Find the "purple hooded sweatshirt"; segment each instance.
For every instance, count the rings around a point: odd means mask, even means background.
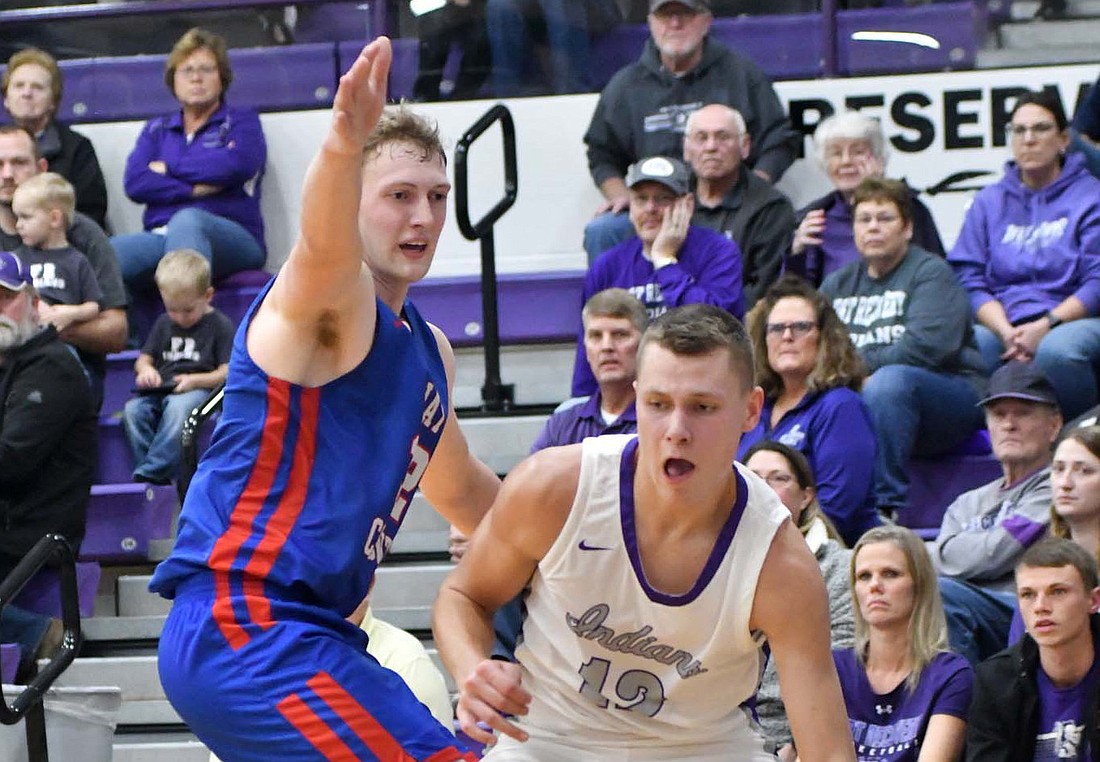
[[[967,293],[975,312],[988,301],[999,301],[1013,325],[1044,314],[1070,296],[1077,296],[1092,317],[1100,313],[1100,181],[1089,174],[1079,154],[1067,154],[1060,177],[1045,187],[1034,191],[1023,184],[1015,161],[1008,161],[1003,179],[979,191],[966,215],[959,237],[948,258]]]

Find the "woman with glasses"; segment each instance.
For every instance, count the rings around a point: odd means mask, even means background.
[[[856,188],[866,177],[882,177],[887,159],[887,146],[879,121],[854,111],[847,111],[825,118],[814,132],[814,146],[816,158],[834,187],[833,191],[811,203],[797,214],[799,221],[785,265],[785,271],[800,274],[816,286],[820,284],[824,276],[859,258],[852,233],[852,199]],[[931,213],[917,198],[915,191],[910,191],[913,214],[913,243],[928,251],[943,256],[945,251]]]
[[[1093,368],[1100,362],[1100,246],[1100,181],[1088,174],[1080,154],[1066,153],[1070,138],[1065,117],[1057,97],[1045,92],[1024,94],[1016,101],[1006,132],[1013,154],[1000,181],[979,191],[968,211],[958,239],[948,258],[969,295],[976,322],[976,339],[990,371],[1009,358],[1036,362],[1053,384],[1066,420],[1079,415],[1097,402],[1098,388]]]
[[[125,193],[133,201],[147,205],[143,217],[144,232],[115,236],[112,240],[119,258],[123,279],[132,291],[152,291],[155,267],[166,252],[183,248],[196,250],[211,262],[215,282],[237,271],[262,268],[266,258],[260,203],[260,185],[266,160],[266,145],[258,115],[250,109],[230,107],[224,98],[233,76],[223,37],[195,27],[178,40],[166,62],[165,83],[181,105],[178,111],[147,121],[127,162],[124,178]]]
[[[804,454],[817,478],[816,493],[823,510],[846,542],[853,543],[864,531],[879,524],[873,492],[876,441],[871,419],[859,393],[866,370],[846,330],[827,300],[808,283],[797,276],[788,275],[775,282],[746,318],[753,341],[757,382],[764,390],[765,402],[759,423],[741,439],[740,459],[744,462],[748,452],[761,440],[775,440]]]
[[[743,463],[771,487],[791,513],[793,523],[797,526],[818,562],[828,592],[831,645],[833,649],[849,648],[853,644],[854,626],[852,602],[848,568],[851,554],[827,518],[822,514],[812,470],[805,456],[797,450],[779,442],[764,440],[753,445],[745,455]],[[778,751],[782,760],[794,759],[791,733],[779,689],[778,674],[773,660],[768,661],[756,699],[756,712],[766,737]]]
[[[944,762],[961,758],[973,685],[973,671],[965,658],[949,651],[946,625],[935,573],[922,541],[910,530],[897,526],[884,526],[867,532],[853,548],[850,576],[855,606],[855,648],[833,651],[858,760],[881,762]]]

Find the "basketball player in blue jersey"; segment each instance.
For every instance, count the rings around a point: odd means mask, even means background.
[[[444,221],[449,185],[436,129],[405,109],[384,112],[391,43],[381,37],[367,46],[339,83],[330,127],[304,181],[300,237],[273,283],[250,308],[235,339],[221,419],[184,502],[175,549],[155,572],[150,588],[175,602],[160,639],[159,672],[167,697],[196,735],[225,762],[328,760],[409,760],[438,762],[472,758],[459,752],[449,731],[438,723],[395,674],[382,668],[364,651],[365,636],[345,619],[362,599],[419,486],[447,519],[469,533],[499,490],[498,478],[470,454],[450,404],[455,358],[445,338],[406,301],[407,286],[427,274]]]
[[[637,353],[637,435],[606,435],[536,453],[513,471],[436,602],[433,625],[438,650],[462,689],[457,711],[464,732],[485,743],[496,739],[479,722],[501,733],[486,762],[592,762],[624,758],[633,762],[771,760],[749,710],[763,666],[763,638],[777,661],[782,693],[802,760],[855,760],[847,720],[830,650],[826,593],[816,563],[772,489],[734,461],[741,433],[754,427],[762,405],[762,391],[753,385],[752,346],[740,322],[719,308],[696,304],[669,311],[647,329]],[[530,582],[518,664],[490,660],[492,611]]]

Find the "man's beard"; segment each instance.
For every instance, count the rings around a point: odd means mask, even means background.
[[[6,316],[0,316],[0,354],[5,353],[22,345],[38,333],[39,328],[32,315],[28,314],[22,320],[18,321]]]

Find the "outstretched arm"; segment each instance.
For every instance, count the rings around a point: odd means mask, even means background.
[[[391,54],[390,40],[382,36],[365,47],[348,72],[342,76],[334,100],[332,122],[319,151],[311,163],[303,185],[300,235],[249,330],[248,349],[254,360],[267,372],[292,382],[314,385],[324,384],[360,363],[370,349],[376,320],[375,291],[370,272],[363,263],[363,243],[358,220],[362,181],[364,148],[384,109]]]
[[[817,564],[799,533],[790,522],[785,522],[775,536],[758,580],[750,624],[765,633],[776,661],[781,691],[800,759],[805,762],[836,761],[854,762],[855,754],[839,683],[831,653],[827,593]],[[790,611],[799,611],[797,619],[791,619]]]
[[[441,330],[432,326],[447,376],[448,395],[451,405],[440,441],[420,483],[421,490],[434,508],[465,535],[470,536],[495,499],[500,487],[500,478],[471,452],[455,415],[453,401],[455,362],[452,348]]]
[[[477,529],[462,560],[441,588],[433,610],[433,633],[443,661],[461,689],[456,714],[464,732],[477,741],[490,742],[493,734],[478,727],[479,722],[520,740],[526,740],[526,734],[502,715],[525,715],[531,696],[521,684],[519,665],[489,659],[494,639],[492,613],[522,590],[553,543],[564,524],[574,497],[580,466],[580,445],[539,451],[515,468],[506,480],[489,514]]]

